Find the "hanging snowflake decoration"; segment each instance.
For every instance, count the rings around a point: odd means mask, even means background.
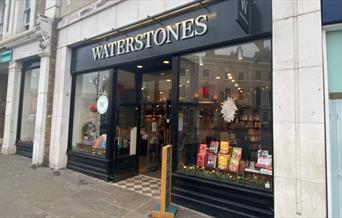
[[[238,109],[235,104],[233,99],[229,97],[228,97],[226,101],[223,102],[221,108],[222,106],[221,112],[222,116],[225,121],[229,123],[233,121],[235,117],[236,112]]]

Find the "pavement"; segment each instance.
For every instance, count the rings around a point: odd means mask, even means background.
[[[31,159],[16,155],[0,155],[0,218],[25,217],[31,218],[60,217],[78,217],[82,218],[105,217],[112,217],[133,218],[148,217],[152,208],[158,203],[159,199],[150,197],[115,186],[113,182],[107,182],[94,178],[66,169],[55,171],[46,167],[33,168],[31,165]],[[186,208],[178,206],[178,211],[175,218],[206,218],[209,217]]]

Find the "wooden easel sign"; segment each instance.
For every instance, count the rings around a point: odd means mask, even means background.
[[[174,218],[174,217],[176,213],[176,207],[170,203],[171,201],[171,189],[172,167],[172,145],[168,145],[163,147],[162,152],[162,162],[161,183],[161,191],[160,204],[157,205],[151,213],[151,217],[154,218]]]

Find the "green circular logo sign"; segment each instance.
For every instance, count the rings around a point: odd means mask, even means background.
[[[109,104],[107,96],[103,95],[102,95],[98,97],[97,102],[97,112],[100,114],[105,114],[107,112]]]

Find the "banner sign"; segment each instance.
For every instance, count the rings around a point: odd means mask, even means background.
[[[73,47],[71,69],[71,74],[75,74],[85,72],[95,71],[101,68],[112,68],[126,63],[135,64],[143,60],[152,59],[156,57],[169,57],[196,50],[207,49],[212,46],[232,43],[241,38],[252,37],[251,33],[246,33],[246,31],[252,30],[253,34],[270,34],[272,30],[272,18],[271,1],[265,0],[246,0],[221,0],[219,1],[208,1],[204,7],[194,2],[191,9],[165,13],[137,23],[130,27],[119,28],[106,34],[93,39],[89,39]],[[255,11],[258,13],[252,13],[251,9]],[[252,24],[249,20],[253,20]]]
[[[6,50],[8,51],[1,52],[0,55],[0,63],[4,63],[8,62],[12,60],[12,50]]]
[[[163,147],[162,152],[162,163],[161,184],[161,198],[160,196],[161,201],[152,212],[150,217],[157,218],[174,218],[174,216],[176,212],[176,207],[173,205],[171,205],[171,190],[172,168],[172,145],[168,145]]]

